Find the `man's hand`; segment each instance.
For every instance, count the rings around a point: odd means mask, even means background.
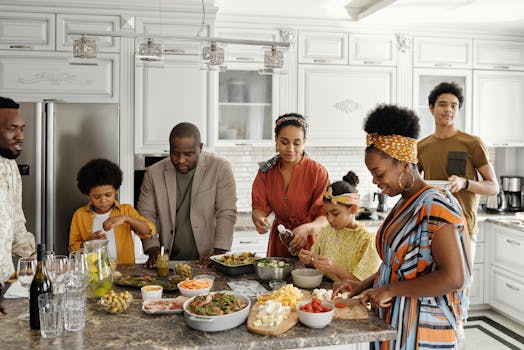
[[[145,265],[146,268],[152,269],[156,268],[157,264],[157,258],[160,253],[160,247],[156,246],[154,247],[152,247],[145,251],[146,255],[147,253],[149,257]]]
[[[91,234],[88,240],[94,240],[107,239],[107,238],[106,234],[102,233],[102,231],[100,230],[97,231],[92,233]]]
[[[452,176],[448,178],[449,183],[445,186],[451,193],[455,193],[460,191],[461,190],[465,189],[467,179],[465,178],[459,177],[455,175],[452,175]]]

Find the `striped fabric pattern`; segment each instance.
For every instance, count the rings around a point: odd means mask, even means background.
[[[402,349],[406,350],[421,349],[455,349],[457,345],[455,330],[458,324],[467,318],[468,298],[468,289],[472,268],[469,255],[469,238],[460,206],[454,196],[446,190],[433,187],[425,187],[404,203],[395,206],[377,232],[376,244],[378,253],[383,260],[373,286],[378,287],[399,281],[413,279],[438,269],[431,255],[431,244],[433,235],[444,225],[448,223],[455,225],[463,261],[465,282],[460,290],[436,297],[411,298],[407,297],[395,297],[391,307],[378,309],[378,315],[397,330],[397,338],[393,341],[376,342],[371,344],[371,349],[391,350]]]

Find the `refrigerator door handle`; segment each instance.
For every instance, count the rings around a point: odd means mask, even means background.
[[[53,233],[54,222],[53,224],[55,210],[54,203],[55,205],[54,180],[54,153],[55,139],[54,130],[55,104],[52,102],[46,102],[46,130],[45,151],[46,165],[45,169],[46,173],[45,177],[46,184],[45,195],[46,201],[45,205],[46,245],[48,250],[54,250],[54,231]]]
[[[40,243],[44,238],[42,234],[42,213],[44,207],[42,201],[43,188],[42,179],[43,166],[42,157],[42,148],[44,145],[42,138],[43,132],[42,133],[44,115],[43,110],[43,103],[39,101],[36,105],[35,132],[35,171],[35,203],[36,207],[35,214],[35,233],[36,241]]]

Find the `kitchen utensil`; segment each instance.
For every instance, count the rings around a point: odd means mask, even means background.
[[[247,305],[242,310],[228,314],[216,316],[205,316],[197,315],[189,311],[189,305],[197,296],[191,298],[184,302],[184,319],[188,326],[197,330],[209,332],[214,332],[226,330],[236,327],[244,323],[248,316],[251,304],[250,299],[241,294],[228,291],[212,292],[209,294],[213,295],[217,293],[222,293],[231,294],[244,301]]]
[[[322,271],[315,269],[307,268],[302,269],[296,269],[291,272],[294,284],[299,287],[309,289],[315,288],[320,285],[322,281],[323,275]]]
[[[378,203],[376,211],[379,212],[387,212],[388,210],[386,199],[386,197],[384,194],[377,192],[375,192],[373,198],[377,197],[378,199]]]
[[[501,176],[502,190],[511,192],[520,192],[521,191],[522,177],[518,176]]]
[[[486,211],[491,212],[501,212],[505,210],[507,206],[505,195],[503,191],[499,191],[499,193],[495,196],[490,196],[487,198],[486,205]]]

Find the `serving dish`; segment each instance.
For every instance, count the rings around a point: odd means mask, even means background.
[[[223,261],[224,257],[232,255],[232,253],[227,253],[229,254],[224,254],[214,255],[210,257],[212,263],[217,270],[225,273],[232,276],[235,276],[252,273],[254,272],[253,261],[234,265],[224,263]],[[254,257],[255,261],[259,259],[258,257]]]
[[[171,277],[172,278],[162,278],[144,275],[132,275],[120,279],[120,280],[112,282],[113,284],[120,287],[124,287],[136,289],[140,289],[145,286],[152,285],[158,285],[163,287],[163,292],[174,292],[178,291],[177,283],[183,279],[179,278],[179,279]]]
[[[209,332],[214,332],[226,330],[234,328],[244,323],[248,316],[251,305],[250,299],[242,294],[229,291],[220,291],[218,292],[213,292],[206,295],[209,296],[213,296],[218,293],[222,293],[228,295],[232,295],[245,303],[245,307],[238,311],[227,314],[214,316],[206,316],[198,315],[190,311],[189,304],[196,298],[203,297],[201,296],[196,296],[189,299],[183,305],[185,321],[189,327],[197,330]]]
[[[176,298],[165,298],[158,300],[144,301],[142,304],[142,311],[147,314],[151,315],[174,314],[179,314],[184,312],[183,306],[184,302],[189,299],[186,297],[180,296]]]
[[[257,262],[253,263],[254,268],[259,278],[265,281],[278,280],[286,280],[289,276],[295,265],[295,263],[292,259],[286,258],[271,257],[267,258],[259,259]]]

